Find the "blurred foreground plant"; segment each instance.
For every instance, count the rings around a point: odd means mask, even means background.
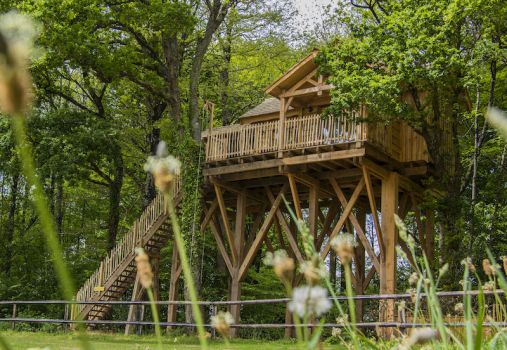
[[[55,228],[55,222],[50,210],[43,186],[37,174],[31,145],[27,138],[26,125],[26,114],[32,109],[32,92],[30,75],[28,71],[28,63],[33,47],[33,42],[37,32],[34,24],[29,17],[15,12],[11,12],[0,16],[0,111],[10,116],[10,120],[24,176],[30,187],[32,198],[51,256],[61,291],[65,300],[72,301],[75,294],[75,289],[73,281],[65,263]],[[89,349],[89,345],[84,335],[80,331],[83,327],[78,324],[81,343],[84,348]]]
[[[157,188],[164,196],[166,208],[168,210],[176,245],[181,263],[185,281],[189,292],[193,314],[196,321],[200,344],[202,349],[207,349],[207,339],[202,316],[198,303],[197,293],[189,262],[186,253],[184,240],[181,231],[174,203],[174,192],[175,184],[180,174],[181,164],[179,160],[168,154],[166,142],[161,141],[158,146],[156,156],[150,156],[145,165],[144,169],[152,174]]]

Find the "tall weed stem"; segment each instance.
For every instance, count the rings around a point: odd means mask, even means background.
[[[49,249],[61,291],[65,300],[72,301],[75,294],[75,289],[73,281],[65,263],[62,250],[56,232],[54,218],[50,212],[48,202],[42,185],[39,178],[36,173],[35,163],[32,154],[33,154],[32,147],[27,138],[25,117],[22,115],[15,115],[10,118],[12,127],[18,150],[24,175],[32,193],[34,206],[38,216],[45,239]],[[92,349],[82,331],[84,327],[78,324],[77,328],[82,346],[86,349]]]
[[[193,314],[197,325],[197,327],[201,349],[207,349],[208,347],[201,311],[198,304],[197,294],[193,277],[191,271],[189,262],[186,254],[184,241],[181,232],[178,219],[175,210],[174,203],[172,199],[172,193],[168,193],[170,194],[165,196],[165,201],[169,214],[175,240],[179,255],[186,284],[189,292]]]

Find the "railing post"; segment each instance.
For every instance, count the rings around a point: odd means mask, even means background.
[[[13,305],[12,312],[12,318],[13,320],[11,324],[11,329],[14,330],[15,328],[15,323],[16,323],[14,319],[16,319],[17,315],[17,304],[14,303]]]
[[[278,157],[282,157],[283,152],[282,152],[284,145],[285,131],[286,109],[286,99],[285,97],[281,97],[280,102],[280,109],[279,124],[279,128]]]
[[[213,317],[217,315],[217,305],[213,304],[211,304],[211,316]],[[214,327],[212,327],[212,337],[215,338],[216,336],[216,331]]]
[[[70,320],[69,319],[69,304],[67,303],[65,304],[64,313],[64,321]],[[65,321],[63,324],[62,322],[62,327],[64,331],[68,329],[67,324]]]

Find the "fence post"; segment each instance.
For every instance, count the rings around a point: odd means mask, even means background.
[[[211,316],[213,317],[217,315],[217,305],[213,304],[211,304]],[[211,327],[212,337],[215,338],[216,336],[216,331],[214,327]]]
[[[64,313],[64,321],[70,320],[69,319],[69,304],[65,304]],[[68,328],[68,324],[64,322],[63,324],[62,322],[62,327],[65,332]]]
[[[15,319],[16,319],[17,315],[17,304],[14,303],[13,305],[12,312],[12,318]],[[17,323],[13,320],[11,324],[11,327],[13,331],[15,328],[15,323]]]

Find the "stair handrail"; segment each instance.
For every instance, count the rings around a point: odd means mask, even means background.
[[[134,253],[135,248],[139,246],[140,242],[142,247],[146,242],[143,242],[144,235],[148,232],[154,223],[159,219],[161,215],[167,214],[166,210],[164,195],[159,192],[154,199],[145,209],[139,218],[133,224],[131,228],[108,253],[106,257],[101,262],[98,269],[88,278],[76,294],[76,301],[83,301],[92,300],[97,294],[96,287],[102,287],[105,283],[113,274],[122,262]],[[178,197],[181,187],[181,180],[179,179],[174,183],[173,196],[174,201]],[[79,314],[86,305],[78,305],[75,315]]]

